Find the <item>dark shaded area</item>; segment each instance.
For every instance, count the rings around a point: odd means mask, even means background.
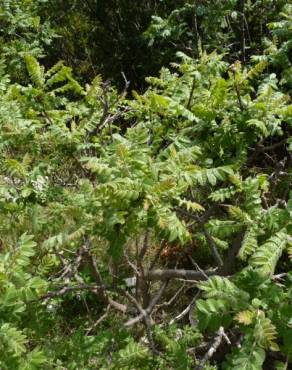
[[[111,0],[99,1],[95,0],[75,1],[71,4],[58,0],[52,0],[44,5],[42,12],[42,18],[48,18],[56,31],[60,36],[48,50],[45,62],[49,65],[54,64],[56,60],[62,59],[76,71],[82,79],[88,80],[97,74],[101,74],[106,78],[113,79],[120,87],[124,82],[120,72],[125,72],[126,77],[132,82],[132,87],[143,85],[145,76],[156,73],[166,61],[160,55],[160,51],[153,47],[148,47],[147,40],[143,37],[143,33],[147,28],[151,20],[151,16],[157,14],[164,14],[180,4],[176,1],[161,2],[153,0],[140,2]]]
[[[45,64],[49,66],[62,59],[73,68],[81,80],[88,81],[97,74],[101,74],[106,79],[112,80],[120,89],[125,84],[121,72],[125,73],[127,79],[131,81],[131,88],[141,90],[146,86],[144,77],[156,75],[160,68],[174,61],[176,52],[180,51],[192,57],[198,57],[198,46],[200,45],[209,52],[213,50],[227,53],[225,57],[230,62],[237,60],[247,62],[252,54],[261,53],[263,49],[262,38],[270,36],[266,24],[275,21],[285,1],[261,1],[253,2],[229,0],[216,0],[208,1],[198,0],[191,2],[183,0],[173,1],[146,0],[141,2],[125,0],[93,0],[65,2],[60,0],[50,0],[41,5],[41,18],[49,21],[53,28],[59,36],[46,50]]]

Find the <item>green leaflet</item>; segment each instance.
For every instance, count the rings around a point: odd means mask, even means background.
[[[224,369],[229,370],[235,369],[236,370],[261,370],[263,363],[265,359],[265,352],[262,348],[258,347],[254,347],[248,343],[243,345],[241,349],[236,351],[233,356],[230,362],[225,365]]]
[[[245,260],[257,249],[258,241],[257,243],[257,238],[258,232],[257,227],[253,226],[252,226],[246,230],[241,247],[239,251],[238,256],[240,259]]]
[[[269,26],[277,39],[260,42],[260,36],[245,32],[247,59],[245,63],[239,62],[238,44],[229,30],[240,30],[242,16],[236,1],[199,1],[195,4],[179,4],[165,16],[172,5],[156,1],[155,17],[146,33],[156,47],[151,50],[158,53],[165,43],[178,45],[177,61],[149,79],[142,92],[135,80],[130,82],[139,92],[121,91],[98,75],[83,87],[82,70],[94,72],[96,60],[90,61],[91,51],[85,48],[89,41],[96,45],[93,38],[101,23],[87,23],[88,7],[78,1],[71,7],[58,10],[58,30],[65,31],[52,47],[64,44],[64,52],[75,66],[74,70],[61,60],[46,71],[37,55],[42,55],[41,42],[36,42],[36,35],[51,37],[41,23],[49,9],[50,19],[55,19],[56,9],[52,1],[18,1],[4,0],[1,9],[0,118],[0,368],[6,370],[65,369],[191,369],[197,366],[215,338],[218,328],[223,327],[232,342],[229,355],[221,361],[225,348],[225,338],[218,349],[219,356],[213,356],[205,365],[206,369],[222,368],[224,361],[227,369],[262,369],[265,358],[272,360],[271,351],[277,351],[291,363],[291,274],[285,252],[291,233],[291,206],[289,157],[291,114],[289,91],[290,6],[279,15],[280,0],[273,3],[273,7],[263,6],[262,2],[245,2],[247,23],[274,17],[278,21]],[[100,1],[111,26],[119,25],[117,36],[100,38],[98,42],[117,40],[132,25],[140,29],[139,20],[132,16],[129,22],[120,9],[137,10],[136,5],[122,2],[114,10],[110,1]],[[123,323],[140,315],[140,305],[145,310],[161,288],[166,288],[151,313],[149,327],[145,318],[126,330]],[[168,270],[165,275],[187,276],[190,269],[199,281],[186,282],[174,277],[167,283],[149,279],[148,269]],[[250,57],[253,46],[266,43],[267,48],[263,55]],[[212,253],[217,248],[224,262],[223,270],[214,263]],[[186,325],[188,318],[179,316],[188,306],[192,328]],[[77,50],[69,34],[78,27]],[[204,31],[219,29],[223,41]],[[158,353],[155,357],[150,351],[151,334]],[[133,56],[122,42],[118,49]],[[139,44],[136,31],[130,35],[133,42]],[[39,19],[35,14],[40,5],[44,11]],[[122,312],[117,313],[111,302],[117,302]],[[61,23],[70,19],[70,27],[63,29]],[[105,51],[116,58],[115,51],[109,48]],[[46,66],[54,61],[49,56],[45,60]],[[125,282],[131,280],[135,286],[128,287]],[[114,66],[113,60],[101,69]],[[231,44],[230,53],[222,48]],[[150,63],[144,55],[145,69]],[[145,12],[145,21],[153,14]],[[201,270],[211,273],[209,279]],[[231,259],[238,251],[238,260]],[[33,15],[27,18],[31,6]],[[197,304],[189,306],[192,298]],[[152,8],[149,1],[144,6]]]
[[[253,255],[251,256],[250,261],[251,266],[257,268],[260,273],[267,275],[273,274],[277,263],[287,243],[288,237],[284,229],[273,236],[263,244],[259,246]]]

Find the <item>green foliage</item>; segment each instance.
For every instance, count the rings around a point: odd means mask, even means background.
[[[220,360],[207,356],[205,369],[215,369],[212,365],[229,369],[262,369],[265,361],[273,361],[273,351],[290,364],[292,360],[291,345],[291,214],[291,99],[289,95],[290,5],[277,15],[283,1],[246,1],[246,31],[251,32],[248,53],[257,52],[250,63],[238,62],[244,59],[239,46],[227,46],[239,40],[242,15],[237,1],[157,2],[154,12],[150,2],[131,6],[126,1],[114,8],[115,1],[101,2],[100,9],[109,19],[111,33],[105,34],[106,26],[98,11],[91,14],[84,4],[77,1],[68,9],[60,5],[61,19],[66,9],[65,24],[56,25],[57,17],[51,20],[63,37],[51,44],[59,58],[60,46],[66,35],[64,54],[83,77],[82,68],[95,70],[92,60],[89,67],[82,64],[101,51],[107,55],[107,66],[101,69],[115,75],[122,70],[124,58],[133,58],[128,48],[122,49],[118,65],[111,64],[108,49],[114,54],[127,44],[130,33],[139,45],[147,39],[160,57],[152,64],[142,50],[142,58],[147,66],[137,65],[137,71],[153,70],[176,53],[176,62],[162,68],[159,75],[147,78],[148,87],[144,92],[120,93],[99,75],[84,86],[74,75],[71,67],[61,60],[49,68],[38,61],[55,35],[48,23],[42,21],[51,9],[56,10],[60,3],[52,1],[1,1],[1,51],[4,57],[0,67],[0,367],[4,369],[192,369],[206,359],[213,334],[223,327],[233,346],[220,344]],[[207,280],[184,282],[183,289],[176,289],[181,280],[168,281],[159,302],[153,302],[158,286],[149,272],[154,262],[161,273],[187,274],[189,270]],[[263,16],[276,40],[264,41],[267,47],[262,54],[257,46],[264,35],[268,36]],[[138,319],[134,328],[124,324],[126,317],[141,315],[143,320]],[[192,36],[191,46],[162,49],[170,43],[187,43]],[[135,291],[124,282],[136,275]],[[87,49],[92,39],[100,41],[99,48]],[[81,22],[77,21],[77,7],[80,6]],[[259,13],[260,32],[255,33]],[[280,369],[287,365],[280,362],[274,365]],[[194,58],[187,51],[194,46]],[[108,36],[104,39],[95,37],[101,33]],[[45,60],[47,64],[53,57],[51,53]],[[72,45],[77,33],[82,36]],[[80,41],[87,56],[82,55]],[[129,24],[124,20],[134,16]],[[100,21],[93,27],[96,16]],[[186,325],[188,318],[193,327]]]
[[[281,71],[281,84],[286,85],[290,91],[292,86],[291,75],[291,61],[289,57],[291,55],[291,51],[292,45],[291,40],[292,10],[292,5],[287,3],[280,14],[281,19],[277,22],[271,22],[269,25],[274,37],[273,41],[269,43],[268,51],[272,59],[272,63],[278,67]]]
[[[258,245],[257,240],[257,236],[258,232],[255,226],[251,226],[245,233],[241,248],[238,255],[241,259],[246,260],[248,256],[250,256],[256,250]]]
[[[44,354],[35,345],[28,347],[29,339],[22,329],[23,325],[23,320],[29,301],[34,300],[46,289],[46,282],[39,277],[33,276],[30,272],[31,262],[32,258],[35,254],[36,243],[32,241],[32,237],[27,235],[23,234],[15,246],[10,248],[11,251],[1,255],[0,263],[1,309],[0,332],[0,347],[1,355],[0,364],[3,369],[9,369],[12,365],[14,368],[33,369],[39,369],[46,361]]]
[[[224,323],[225,327],[235,325],[237,329],[241,330],[244,337],[242,344],[239,349],[234,349],[226,364],[226,369],[232,368],[261,369],[265,356],[264,350],[280,351],[280,347],[277,343],[288,340],[282,335],[286,335],[288,328],[285,323],[286,310],[289,304],[290,290],[289,284],[282,289],[269,279],[261,277],[257,272],[251,270],[247,270],[240,273],[233,279],[234,283],[225,278],[213,277],[207,282],[201,283],[199,286],[203,293],[205,300],[201,299],[197,301],[197,309],[200,322],[199,323],[202,328],[208,327],[214,330]],[[288,354],[287,350],[283,345],[282,349]]]
[[[252,256],[250,262],[251,266],[255,267],[261,273],[270,275],[273,274],[277,263],[287,243],[288,236],[284,230],[278,233],[261,246],[258,247],[256,251]]]
[[[28,53],[39,58],[44,56],[44,49],[52,42],[56,35],[50,26],[48,21],[41,22],[40,11],[40,7],[44,0],[28,1],[0,0],[0,49],[1,55],[7,67],[8,72],[14,81],[21,82],[25,77],[25,72],[23,59]]]
[[[68,5],[57,0],[33,1],[42,25],[50,22],[50,25],[58,35],[46,50],[47,54],[46,61],[51,65],[62,59],[77,72],[79,76],[87,81],[98,73],[102,73],[107,78],[112,78],[122,89],[124,82],[120,72],[123,71],[134,88],[146,88],[145,79],[149,75],[156,76],[161,67],[167,66],[171,62],[175,60],[177,51],[182,52],[193,58],[198,57],[202,46],[208,53],[215,49],[220,53],[224,53],[227,60],[231,63],[238,59],[243,59],[242,50],[242,34],[244,34],[246,61],[254,54],[262,55],[268,42],[272,42],[271,50],[275,50],[277,47],[266,24],[278,24],[281,32],[282,23],[281,12],[283,7],[287,2],[283,0],[274,1],[270,0],[244,1],[244,6],[243,13],[238,0],[197,0],[193,2],[186,0],[145,0],[142,4],[111,0],[87,0],[86,2],[78,0]],[[244,31],[242,31],[242,12],[244,16]],[[286,78],[290,78],[287,70]]]

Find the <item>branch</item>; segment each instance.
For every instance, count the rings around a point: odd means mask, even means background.
[[[130,81],[129,80],[128,81],[124,72],[121,72],[121,74],[125,83],[124,88],[121,94],[120,93],[120,97],[124,97],[125,96],[130,85]]]
[[[90,134],[90,136],[94,136],[98,134],[105,126],[115,121],[121,117],[126,112],[131,109],[125,107],[123,111],[120,111],[114,114],[110,114],[111,109],[122,99],[124,98],[126,94],[130,84],[125,75],[122,71],[122,76],[124,80],[125,84],[124,88],[121,94],[119,94],[115,100],[110,104],[109,102],[108,89],[109,85],[106,81],[102,86],[102,97],[98,97],[98,100],[102,103],[103,110],[102,114],[97,125],[94,129]]]
[[[140,313],[139,317],[144,320],[147,336],[149,342],[150,348],[153,354],[157,354],[158,352],[155,346],[155,344],[153,338],[151,327],[151,321],[149,316],[151,312],[152,311],[148,312],[149,310],[148,311],[143,309],[136,299],[128,292],[125,292],[125,294],[128,298],[136,307]]]
[[[242,101],[242,99],[240,93],[240,88],[236,81],[236,70],[234,65],[230,65],[232,66],[230,68],[233,74],[234,80],[234,85],[236,93],[239,106],[240,110],[243,111],[244,111],[244,105]]]
[[[241,58],[243,63],[245,63],[246,59],[245,49],[246,47],[245,34],[245,0],[240,0],[240,4],[241,20]]]
[[[150,233],[148,229],[147,228],[144,239],[143,246],[139,254],[139,261],[142,261],[148,249],[149,245],[149,239]]]
[[[147,309],[146,310],[150,311],[149,314],[151,313],[155,305],[158,303],[168,284],[168,281],[165,281],[161,286],[157,293],[151,301]]]
[[[144,270],[143,263],[142,264],[145,255],[148,249],[149,245],[150,233],[148,228],[145,233],[143,245],[137,257],[137,265],[139,269],[140,274],[137,275],[137,283],[136,288],[137,294],[140,290],[143,302],[143,307],[147,306],[149,303],[149,286],[147,281],[145,281],[145,274]]]
[[[189,254],[188,257],[191,262],[198,271],[199,271],[205,276],[206,280],[208,279],[208,275],[206,275],[205,271],[200,268],[199,266],[193,259]]]
[[[101,117],[100,118],[99,123],[96,128],[95,128],[91,134],[92,136],[97,135],[98,131],[99,133],[100,128],[106,120],[107,116],[109,112],[110,108],[108,101],[108,83],[104,83],[102,86],[103,96],[100,100],[103,106],[103,112]]]
[[[96,128],[94,132],[95,135],[103,129],[106,125],[111,123],[119,119],[124,113],[129,111],[130,109],[131,108],[126,108],[122,111],[120,111],[113,115],[109,115],[104,119],[102,121]]]
[[[223,338],[230,344],[230,341],[224,331],[224,327],[221,326],[218,331],[213,343],[207,352],[204,356],[200,363],[196,368],[196,370],[199,370],[204,369],[205,365],[206,362],[212,358],[214,354],[217,350],[221,343]]]
[[[109,304],[114,308],[124,313],[128,311],[128,307],[127,306],[116,301],[107,296],[106,288],[98,269],[97,266],[95,258],[90,253],[89,255],[92,269],[95,280],[98,286],[97,292],[100,298],[104,303]]]
[[[212,254],[214,259],[219,267],[223,265],[223,262],[219,253],[218,252],[216,244],[214,241],[214,240],[208,231],[205,227],[205,226],[201,219],[196,215],[194,215],[195,220],[196,220],[200,227],[209,245]]]
[[[86,246],[81,246],[77,252],[77,255],[74,261],[70,263],[66,266],[64,268],[64,272],[60,275],[59,279],[64,278],[65,278],[69,281],[72,278],[79,268],[80,265],[83,257],[86,252]],[[59,256],[60,260],[62,258],[60,253],[59,252]]]
[[[98,286],[100,287],[99,290],[100,297],[103,302],[108,303],[108,298],[106,294],[105,288],[105,284],[104,284],[101,276],[97,267],[96,261],[94,257],[90,254],[89,254],[93,275]]]
[[[138,310],[142,313],[136,317],[130,320],[125,323],[125,326],[128,327],[133,325],[141,320],[147,315],[149,316],[153,310],[155,306],[159,301],[160,300],[162,295],[168,284],[168,281],[167,281],[163,283],[157,293],[154,297],[149,304],[149,306],[144,310],[143,308],[142,310],[140,309]]]
[[[210,247],[212,255],[218,266],[219,267],[223,266],[223,262],[219,253],[218,252],[216,244],[214,240],[205,227],[204,223],[206,222],[209,216],[214,210],[215,209],[211,207],[202,217],[200,217],[194,214],[191,214],[179,208],[178,211],[187,216],[192,218],[197,222],[201,229]]]
[[[170,299],[166,302],[164,302],[157,306],[157,310],[158,309],[162,307],[167,307],[171,305],[177,298],[182,291],[184,290],[185,286],[185,281],[183,281],[183,284]]]
[[[83,284],[81,285],[75,286],[71,286],[65,285],[61,287],[61,289],[54,291],[50,291],[48,292],[44,295],[40,297],[40,300],[45,300],[50,298],[59,297],[67,294],[71,292],[85,290],[89,290],[93,292],[96,292],[99,287],[95,285]]]
[[[207,230],[203,224],[202,226],[202,230],[210,247],[213,257],[214,258],[216,262],[219,267],[223,265],[223,262],[219,253],[217,249],[217,247],[214,241],[214,240]]]
[[[258,151],[264,152],[267,151],[271,151],[281,146],[286,144],[287,140],[287,139],[288,138],[284,139],[277,143],[267,146],[262,146],[258,147]]]
[[[166,280],[180,278],[178,279],[195,280],[199,281],[202,280],[207,280],[206,277],[217,274],[217,272],[213,270],[201,271],[190,270],[180,269],[167,269],[163,270],[161,269],[157,269],[155,270],[151,270],[145,273],[145,278],[148,280],[155,281],[159,280],[163,281]]]
[[[196,80],[195,76],[194,78],[193,76],[193,80],[191,89],[188,101],[186,107],[188,109],[190,109],[193,96],[195,88]]]
[[[220,269],[220,274],[224,275],[228,275],[232,273],[234,268],[235,262],[235,260],[239,251],[241,247],[243,238],[245,233],[245,229],[242,229],[236,236],[233,241],[231,248],[229,248],[227,256],[223,264]]]
[[[169,324],[171,325],[171,324],[175,323],[175,322],[180,320],[189,313],[196,300],[198,296],[198,293],[197,293],[190,303],[181,313],[171,320]]]
[[[88,328],[85,334],[86,336],[94,330],[108,315],[110,309],[110,305],[108,305],[104,314],[101,316],[99,318],[90,328]]]

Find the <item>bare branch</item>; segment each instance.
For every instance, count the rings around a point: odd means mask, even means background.
[[[139,270],[137,266],[131,262],[128,255],[126,251],[124,253],[124,257],[125,257],[128,264],[133,270],[135,272],[136,276],[139,276],[140,278],[141,275]]]
[[[205,276],[206,280],[208,279],[208,275],[206,275],[205,271],[200,268],[199,266],[193,259],[189,254],[188,257],[191,262],[198,271],[199,271]]]
[[[201,217],[197,216],[199,215],[191,214],[181,209],[178,209],[178,211],[187,216],[192,218],[197,222],[203,233],[204,234],[207,241],[211,250],[212,255],[218,266],[219,267],[223,265],[223,262],[219,253],[218,252],[216,244],[214,240],[206,228],[204,224],[205,224],[206,220],[213,211],[213,208],[211,208],[205,213],[209,215],[204,215]]]
[[[149,230],[146,230],[145,236],[144,239],[143,246],[139,254],[139,260],[143,260],[144,257],[147,251],[149,246],[150,234]]]
[[[67,266],[66,265],[65,271],[61,274],[60,278],[65,278],[68,280],[70,280],[74,275],[77,271],[79,267],[83,257],[86,251],[86,247],[85,246],[81,246],[77,252],[77,255],[74,261],[72,262]]]
[[[232,66],[230,68],[233,74],[234,80],[234,86],[237,97],[238,102],[240,110],[243,111],[244,111],[245,108],[241,97],[240,87],[236,81],[236,70],[234,65],[230,65]]]
[[[228,275],[232,273],[234,268],[235,262],[236,257],[241,247],[243,238],[245,233],[244,229],[238,233],[234,239],[231,247],[228,252],[226,259],[225,259],[223,264],[220,269],[220,274],[224,275]]]
[[[157,293],[151,301],[146,309],[138,310],[142,313],[136,317],[126,322],[125,325],[126,326],[128,327],[133,325],[141,320],[145,317],[145,314],[149,316],[153,310],[155,306],[159,301],[160,300],[162,295],[168,284],[168,281],[167,281],[163,283]]]
[[[165,281],[161,286],[157,293],[151,301],[147,309],[147,312],[151,313],[155,305],[158,303],[168,284],[168,281]]]
[[[166,307],[171,305],[176,299],[184,289],[185,287],[185,281],[183,281],[183,284],[167,302],[164,302],[157,306],[157,310],[158,309],[162,307]]]
[[[128,81],[124,72],[121,72],[121,74],[123,78],[125,83],[124,88],[120,96],[120,97],[124,97],[125,96],[128,89],[130,85],[130,81],[129,80]]]
[[[137,280],[136,291],[141,293],[142,298],[144,307],[148,305],[149,303],[150,296],[149,295],[149,285],[147,281],[145,279],[145,275],[143,263],[143,259],[149,247],[150,234],[149,229],[147,229],[144,238],[143,246],[137,256],[137,265],[139,269],[139,274],[137,274]]]
[[[246,47],[245,32],[245,0],[240,0],[239,4],[240,8],[241,18],[241,24],[240,28],[241,36],[241,58],[243,63],[247,62],[246,61],[246,55],[245,51]]]
[[[188,306],[178,315],[173,319],[171,320],[169,324],[171,325],[171,324],[175,323],[175,322],[180,320],[189,313],[190,310],[197,298],[199,293],[197,293],[195,297],[192,300]]]
[[[194,219],[196,220],[200,227],[209,245],[212,254],[214,259],[219,267],[223,265],[223,262],[219,253],[218,252],[216,244],[214,241],[214,240],[206,228],[199,216],[195,215],[194,214]]]
[[[94,277],[98,287],[97,292],[100,298],[104,303],[109,304],[114,308],[124,313],[128,311],[128,307],[127,306],[116,301],[109,297],[108,296],[106,290],[105,284],[104,284],[101,276],[97,267],[96,261],[94,257],[90,253],[89,255],[92,269]]]
[[[281,141],[271,145],[267,146],[258,146],[258,151],[271,151],[277,148],[286,144],[287,142],[287,138],[282,140]]]
[[[151,321],[149,315],[151,314],[149,313],[141,307],[137,300],[129,293],[127,292],[125,292],[125,294],[132,303],[134,303],[134,304],[140,313],[139,317],[144,320],[147,336],[149,342],[150,348],[153,354],[157,354],[158,352],[155,346],[155,344],[153,338],[151,327]]]
[[[221,326],[218,331],[213,343],[200,362],[200,363],[196,368],[196,370],[199,370],[204,369],[205,363],[212,358],[214,354],[217,350],[221,343],[223,338],[230,344],[230,340],[229,339],[226,335],[224,331],[224,327],[222,326]]]
[[[78,291],[86,290],[94,292],[96,292],[99,287],[95,285],[83,284],[85,285],[71,286],[66,285],[62,286],[59,290],[54,291],[50,291],[48,292],[44,295],[40,297],[40,300],[45,300],[51,298],[59,297],[67,294],[71,292]]]
[[[190,270],[180,269],[164,269],[166,270],[159,269],[155,269],[157,270],[152,270],[148,271],[145,275],[145,278],[149,280],[166,280],[180,278],[178,279],[194,280],[198,281],[203,280],[207,280],[206,275],[208,277],[212,275],[217,275],[216,271],[212,270],[208,270],[203,272],[201,271]]]
[[[88,328],[85,334],[86,336],[90,334],[103,320],[107,317],[111,306],[109,305],[108,305],[104,314],[101,316],[99,318],[90,328]]]
[[[192,108],[191,107],[192,100],[195,88],[196,83],[196,79],[194,76],[193,79],[191,89],[188,100],[186,107],[188,109]]]
[[[101,276],[98,269],[95,258],[90,253],[89,256],[92,269],[92,272],[96,281],[97,285],[101,287],[99,290],[100,295],[101,299],[105,302],[109,301],[108,300],[106,296],[105,290],[105,286],[104,284]]]

